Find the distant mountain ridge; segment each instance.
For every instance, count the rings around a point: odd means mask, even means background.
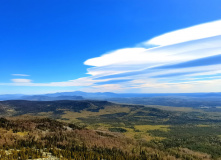
[[[172,97],[170,96],[175,97],[221,97],[221,92],[217,92],[199,93],[123,93],[103,92],[89,92],[76,91],[72,92],[60,92],[47,94],[35,95],[14,94],[10,94],[0,95],[0,100],[14,100],[18,99],[27,100],[35,100],[39,101],[44,100],[72,100],[93,99],[100,99],[119,98],[129,98],[134,97],[132,98],[139,97]]]
[[[117,98],[122,97],[120,98],[138,97],[151,97],[168,96],[177,96],[194,97],[217,97],[217,96],[221,97],[221,92],[217,92],[193,93],[122,93],[104,92],[89,92],[76,91],[72,92],[61,92],[49,94],[45,94],[45,95],[50,97],[63,96],[81,96],[85,98]]]
[[[58,96],[52,97],[45,95],[34,95],[32,96],[23,96],[19,99],[25,100],[38,101],[50,101],[65,100],[81,100],[85,99],[81,96]]]
[[[0,100],[9,100],[18,99],[22,97],[23,96],[25,95],[21,94],[3,94],[5,95],[0,95]]]
[[[142,105],[159,105],[168,106],[181,107],[206,108],[204,107],[210,108],[214,107],[216,108],[220,108],[221,106],[221,92],[211,93],[121,93],[103,92],[99,92],[91,93],[79,91],[76,91],[72,92],[61,92],[48,94],[36,95],[24,95],[20,94],[8,95],[0,95],[0,100],[18,100],[41,101],[47,101],[70,100],[105,100],[117,103],[137,104]]]

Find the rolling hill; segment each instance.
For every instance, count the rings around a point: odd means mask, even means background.
[[[90,100],[74,100],[42,101],[10,100],[0,102],[0,116],[3,117],[0,121],[0,127],[1,135],[0,140],[4,145],[0,146],[5,153],[6,148],[11,148],[9,159],[14,155],[23,154],[23,156],[31,155],[36,158],[37,156],[42,157],[46,153],[58,158],[62,156],[67,159],[76,155],[83,157],[97,157],[109,159],[139,159],[207,159],[217,159],[221,158],[221,112],[206,111],[199,109],[180,107],[171,107],[152,105],[138,105],[118,104],[106,101]],[[37,153],[36,148],[46,148]],[[4,137],[9,139],[5,141]],[[12,149],[17,147],[18,150]]]

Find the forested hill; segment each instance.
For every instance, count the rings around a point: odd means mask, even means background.
[[[62,113],[62,110],[66,110],[65,109],[76,112],[80,112],[82,110],[86,110],[94,112],[101,110],[99,109],[103,109],[107,106],[111,106],[116,105],[112,103],[107,101],[98,101],[86,100],[78,101],[70,100],[50,101],[36,101],[16,100],[9,100],[7,101],[0,101],[0,114],[5,115],[3,114],[19,115],[29,113],[49,112]]]
[[[5,156],[0,157],[0,160],[8,160],[21,158],[26,159],[30,156],[34,158],[47,156],[45,154],[66,159],[97,159],[142,160],[154,159],[165,160],[185,159],[197,160],[212,159],[217,160],[221,158],[221,112],[217,112],[200,109],[179,107],[158,106],[152,105],[137,105],[117,104],[106,101],[80,100],[75,101],[71,100],[53,101],[36,101],[10,100],[10,101],[0,101],[0,133],[0,154]]]
[[[89,160],[98,160],[102,159],[117,160],[115,159],[124,160],[132,160],[151,159],[158,156],[159,152],[148,154],[146,149],[141,149],[136,142],[131,139],[126,138],[118,134],[108,132],[98,131],[89,130],[81,126],[60,122],[46,118],[41,119],[37,118],[32,118],[30,117],[25,119],[15,118],[8,119],[0,118],[0,160],[35,159],[40,158],[44,158],[56,160],[64,160],[73,159],[78,160],[82,159]],[[166,154],[162,152],[162,156],[174,157]],[[135,154],[135,150],[139,151]]]

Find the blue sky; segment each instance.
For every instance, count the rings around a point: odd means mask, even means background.
[[[15,1],[1,0],[0,7],[0,94],[12,94],[16,93],[33,94],[80,90],[91,92],[143,92],[147,93],[188,92],[219,92],[221,87],[221,66],[221,32],[221,0],[193,0],[189,1],[183,0],[105,0],[84,0],[80,1],[70,0],[61,1],[55,0],[25,0]]]

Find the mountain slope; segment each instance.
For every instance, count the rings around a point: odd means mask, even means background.
[[[116,145],[118,149],[120,148],[125,151],[122,146],[128,144],[126,139],[135,143],[135,147],[129,147],[130,153],[135,153],[138,157],[140,152],[139,148],[142,147],[145,151],[145,156],[156,156],[162,155],[157,159],[176,159],[175,157],[182,159],[186,159],[188,157],[191,159],[216,159],[221,158],[221,137],[221,112],[206,112],[200,109],[168,107],[160,106],[125,105],[112,103],[107,101],[90,101],[92,100],[74,101],[69,100],[63,101],[29,101],[18,100],[14,101],[4,101],[0,102],[0,115],[12,120],[14,120],[12,124],[18,125],[18,127],[14,127],[21,132],[19,129],[23,127],[18,124],[22,123],[18,119],[23,118],[28,119],[23,123],[27,125],[32,121],[29,117],[44,118],[52,118],[60,121],[54,123],[58,125],[58,129],[60,123],[68,124],[69,123],[82,126],[82,125],[87,126],[87,131],[83,132],[83,139],[87,139],[89,143],[88,145],[95,144],[96,138],[91,141],[87,138],[91,133],[95,133],[106,138],[105,143],[109,141],[119,141],[123,143],[118,145],[114,143],[112,147]],[[40,129],[42,133],[50,131],[50,126],[46,125],[50,122],[46,122],[40,124]],[[8,133],[6,137],[11,135],[11,129],[6,127],[7,132],[3,129],[3,133]],[[102,151],[107,152],[105,148],[109,145],[107,143],[106,146],[102,146]],[[32,132],[38,131],[39,128],[34,127]],[[118,136],[115,140],[107,137]],[[85,140],[80,139],[79,143]],[[83,153],[88,155],[88,151]],[[61,132],[60,134],[65,134],[65,132]],[[56,134],[53,132],[52,137]],[[26,133],[18,133],[22,135]],[[5,127],[2,124],[0,127]],[[51,139],[52,143],[55,140]]]

